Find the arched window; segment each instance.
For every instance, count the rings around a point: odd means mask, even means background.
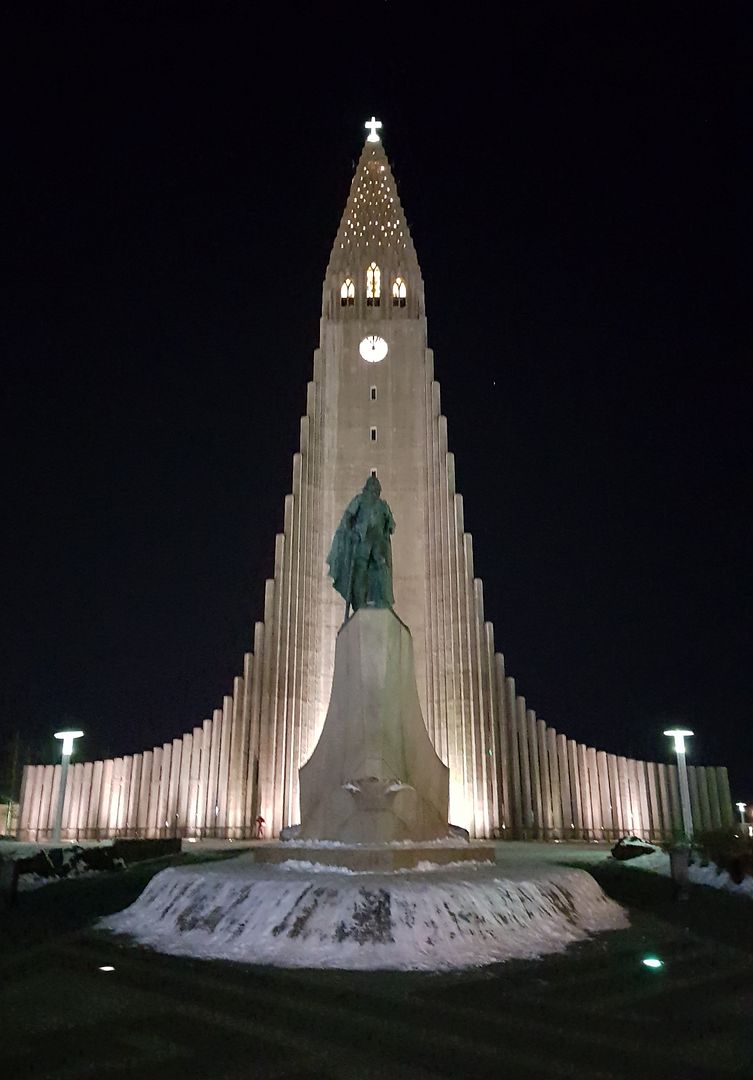
[[[398,276],[395,280],[392,287],[392,300],[393,306],[405,307],[407,294],[406,284],[403,278]]]
[[[375,262],[372,262],[366,272],[366,300],[367,306],[380,306],[381,284],[381,273],[379,268]]]
[[[355,291],[353,281],[348,276],[344,281],[341,287],[341,306],[350,306],[354,305],[355,299]]]

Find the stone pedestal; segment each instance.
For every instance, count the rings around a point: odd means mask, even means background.
[[[337,638],[332,692],[324,727],[311,758],[300,768],[301,826],[296,838],[359,844],[438,840],[448,835],[449,771],[435,752],[423,720],[416,686],[411,633],[391,609],[362,608],[342,626]]]

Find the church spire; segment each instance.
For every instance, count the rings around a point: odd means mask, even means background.
[[[380,299],[380,307],[406,306],[406,297],[415,301],[408,306],[423,313],[423,285],[417,258],[393,174],[378,131],[382,128],[382,123],[374,117],[365,124],[368,134],[352,181],[349,195],[333,247],[327,271],[324,310],[328,309],[328,297],[357,301],[361,293],[367,301]]]

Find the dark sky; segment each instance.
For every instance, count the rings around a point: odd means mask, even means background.
[[[692,759],[731,766],[734,796],[753,800],[753,698],[750,301],[737,303],[750,276],[750,25],[748,4],[592,3],[492,5],[498,25],[469,5],[444,18],[433,4],[284,6],[277,20],[258,4],[4,4],[3,260],[10,275],[2,327],[7,559],[0,748],[17,728],[33,753],[52,761],[52,733],[67,717],[86,729],[85,756],[135,752],[178,735],[208,716],[239,673],[269,574],[317,340],[323,275],[370,114],[379,118],[424,275],[431,343],[486,604],[509,670],[539,715],[568,735],[623,754],[667,759],[662,726],[677,718],[696,729]]]

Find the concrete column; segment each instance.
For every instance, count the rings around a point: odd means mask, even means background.
[[[584,839],[584,831],[580,775],[577,743],[573,740],[567,739],[567,751],[569,782],[571,795],[571,819],[573,823],[573,833],[574,839]]]
[[[658,763],[657,765],[659,796],[661,807],[661,823],[662,835],[665,840],[672,840],[673,831],[672,808],[670,797],[670,790],[669,783],[668,768],[665,763]]]
[[[79,802],[78,815],[76,823],[76,831],[79,839],[87,839],[88,833],[88,815],[92,792],[93,766],[93,762],[86,762],[83,766],[82,782],[81,787],[81,797]]]
[[[44,765],[32,766],[33,771],[31,774],[29,787],[30,793],[29,838],[32,841],[38,841],[38,836],[41,806],[41,800],[44,776]]]
[[[520,762],[524,817],[523,818],[523,839],[529,839],[533,836],[535,829],[535,822],[533,806],[533,785],[531,771],[531,757],[529,747],[526,702],[522,695],[517,695],[515,701],[515,710]],[[507,679],[514,689],[514,680]]]
[[[112,767],[112,772],[110,780],[110,791],[109,804],[106,808],[104,825],[108,838],[117,835],[120,805],[122,798],[123,766],[123,757],[113,758]]]
[[[560,814],[563,839],[573,839],[574,833],[574,823],[567,754],[567,740],[565,734],[556,734],[556,750],[560,799]]]
[[[181,737],[180,770],[178,778],[176,813],[175,819],[177,828],[177,834],[182,837],[191,835],[191,824],[189,816],[189,792],[191,768],[193,753],[193,736],[190,732]]]
[[[654,842],[661,840],[663,836],[661,809],[658,792],[658,770],[655,762],[647,762],[646,767],[649,803],[649,828],[648,832],[649,838]]]
[[[716,829],[720,828],[722,823],[720,803],[716,769],[709,766],[706,770],[709,793],[710,809],[712,828]]]
[[[603,838],[610,841],[616,838],[616,828],[614,810],[610,787],[606,754],[604,751],[596,751],[596,765],[599,782],[600,806],[603,831]]]
[[[733,824],[735,820],[727,769],[726,767],[717,767],[716,771],[720,802],[721,817],[723,826],[727,826]]]
[[[147,836],[151,839],[158,838],[159,834],[159,796],[161,783],[162,765],[162,747],[154,747],[152,753],[152,764],[151,779],[149,791],[148,816]]]
[[[188,836],[196,838],[200,835],[199,814],[198,804],[199,800],[201,769],[201,758],[203,734],[203,728],[198,726],[193,729],[192,736],[187,798],[185,813],[185,819]]]
[[[642,761],[636,761],[637,785],[638,795],[641,814],[643,831],[645,835],[649,835],[650,829],[650,822],[647,787],[646,772],[646,764]]]
[[[169,817],[169,807],[170,785],[172,770],[173,746],[170,741],[162,745],[161,769],[158,800],[157,821],[158,837],[169,837],[172,833],[172,823]]]
[[[709,830],[713,827],[712,822],[711,807],[709,795],[709,788],[706,768],[702,766],[696,766],[696,775],[698,783],[699,798],[702,824],[703,830]]]
[[[589,776],[593,821],[593,829],[595,838],[599,840],[604,840],[604,828],[602,820],[598,773],[595,748],[589,747],[586,750],[586,754]]]
[[[586,747],[582,744],[577,744],[578,771],[580,784],[584,839],[596,839],[593,813],[591,791],[591,781],[588,764]]]
[[[209,785],[213,723],[212,719],[205,719],[202,725],[201,751],[199,781],[197,795],[197,812],[196,825],[199,838],[210,835],[209,831],[213,817],[209,817]]]
[[[152,761],[153,753],[150,749],[142,753],[142,763],[139,787],[136,820],[136,835],[140,838],[147,838],[149,821],[148,815],[149,807],[149,797],[152,780]]]
[[[254,630],[253,670],[251,680],[251,693],[249,731],[248,767],[244,823],[246,830],[252,831],[256,816],[259,812],[259,753],[263,671],[264,665],[264,627],[262,623],[256,622]],[[308,702],[310,720],[313,726],[312,703]],[[308,736],[313,744],[313,727]]]
[[[541,795],[541,811],[540,826],[543,838],[547,840],[552,840],[554,835],[553,818],[553,802],[551,786],[551,776],[546,722],[539,718],[536,723],[537,744],[539,760],[539,784]]]
[[[114,759],[104,759],[103,764],[102,776],[100,788],[100,795],[96,826],[96,838],[104,838],[108,836],[109,824],[109,811],[112,792],[112,780],[114,765]]]
[[[513,779],[510,725],[506,696],[504,658],[501,653],[494,653],[495,693],[497,704],[498,752],[502,790],[501,799],[502,806],[501,815],[502,835],[508,839],[514,838],[519,820],[519,789],[516,796]],[[519,766],[518,768],[518,788],[519,786]]]
[[[233,698],[227,694],[223,699],[223,706],[221,716],[221,738],[218,768],[217,807],[218,805],[217,821],[218,835],[226,838],[228,834],[228,788],[233,709]],[[282,773],[280,778],[281,784],[283,779]]]
[[[635,759],[627,759],[627,770],[629,790],[631,822],[631,832],[641,836],[643,832],[643,821],[641,812],[636,764]]]
[[[561,799],[561,792],[557,748],[557,731],[553,728],[547,726],[546,731],[547,750],[549,769],[552,815],[552,827],[554,837],[561,839],[564,835]]]
[[[687,768],[693,826],[694,832],[699,832],[703,830],[703,821],[700,801],[697,775],[695,766],[689,765]]]
[[[673,833],[681,834],[683,829],[683,822],[680,801],[680,792],[678,776],[678,770],[676,765],[668,765],[667,769],[669,784],[670,803],[672,815],[672,819]]]
[[[215,838],[220,835],[218,831],[219,810],[218,797],[218,783],[220,754],[222,730],[222,710],[216,709],[213,713],[211,729],[211,739],[208,780],[206,794],[206,808],[205,813],[206,835],[211,838]]]
[[[486,734],[488,742],[488,791],[490,830],[492,836],[502,836],[506,810],[506,801],[509,796],[500,739],[500,708],[504,708],[504,703],[499,700],[497,692],[496,665],[493,625],[485,620],[481,626],[484,662],[483,667]]]
[[[99,819],[102,779],[104,768],[104,761],[97,761],[93,763],[92,776],[92,783],[87,820],[87,839],[93,840],[97,838],[99,831]]]
[[[623,809],[620,791],[619,779],[616,756],[612,754],[607,754],[606,759],[610,801],[612,808],[611,815],[616,838],[620,838],[626,832],[623,820]]]
[[[131,766],[126,817],[126,834],[130,837],[135,837],[137,833],[137,824],[143,755],[139,753],[133,756]]]
[[[53,802],[53,784],[55,777],[55,767],[60,771],[60,766],[47,765],[39,767],[42,769],[39,799],[38,833],[41,839],[49,839],[54,829],[55,812],[59,797],[58,790],[56,790],[56,798]],[[55,841],[60,842],[59,835]],[[58,783],[55,788],[60,788]]]
[[[538,738],[536,714],[534,710],[526,709],[526,715],[527,733],[531,772],[531,788],[536,834],[539,839],[545,835],[544,830],[541,767],[538,745]]]
[[[523,794],[516,697],[515,684],[514,679],[505,675],[504,681],[505,714],[507,719],[508,731],[509,762],[513,797],[513,836],[517,838],[521,837],[526,826],[528,805],[524,803]],[[529,781],[529,803],[530,801],[530,779]]]

